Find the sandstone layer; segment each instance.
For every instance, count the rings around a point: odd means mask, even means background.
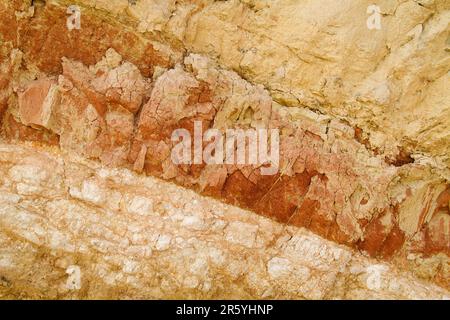
[[[66,298],[75,297],[162,298],[166,297],[333,298],[442,298],[450,287],[450,149],[449,40],[450,4],[446,1],[379,1],[382,28],[374,31],[366,27],[368,1],[267,1],[251,0],[211,1],[207,0],[21,1],[0,1],[0,97],[2,194],[0,219],[2,244],[0,292],[6,296]],[[194,134],[194,122],[201,121],[204,129],[277,129],[281,132],[279,173],[263,176],[259,165],[207,164],[175,165],[171,158],[173,130],[183,128]],[[80,9],[80,28],[68,29],[70,5]],[[67,287],[64,274],[68,270],[70,280],[80,272],[85,280]],[[143,177],[147,175],[173,182],[178,186]],[[209,198],[198,196],[177,186],[186,187]],[[42,267],[29,273],[34,263]]]
[[[247,211],[215,201],[154,178],[140,176],[126,169],[108,169],[96,163],[71,154],[63,154],[55,147],[40,147],[34,144],[1,144],[0,235],[0,294],[0,298],[103,299],[156,299],[160,298],[197,299],[237,299],[445,299],[450,298],[448,290],[419,280],[389,264],[370,259],[349,248],[323,239],[302,228],[281,224]]]

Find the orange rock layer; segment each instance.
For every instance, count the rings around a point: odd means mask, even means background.
[[[0,116],[2,122],[2,137],[10,140],[19,139],[60,146],[64,150],[99,160],[105,165],[126,167],[167,180],[288,224],[305,227],[326,238],[361,250],[377,258],[393,260],[399,265],[413,271],[419,263],[415,257],[432,260],[438,267],[427,277],[449,288],[450,222],[450,184],[426,165],[416,163],[408,154],[403,154],[394,162],[369,149],[361,137],[361,129],[353,127],[344,121],[303,108],[287,107],[275,102],[264,87],[250,83],[234,72],[222,68],[206,57],[188,52],[175,46],[164,46],[159,39],[147,38],[102,15],[84,15],[83,29],[67,32],[65,7],[50,3],[35,9],[33,18],[15,19],[15,11],[26,9],[21,1],[0,2],[0,35],[2,42],[0,57]],[[280,130],[280,172],[272,176],[263,176],[256,165],[174,165],[170,156],[174,144],[171,140],[172,130],[184,128],[193,133],[194,121],[202,121],[203,129],[214,128],[223,132],[227,129],[275,128]]]

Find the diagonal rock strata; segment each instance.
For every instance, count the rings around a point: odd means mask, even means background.
[[[55,299],[110,298],[131,299],[185,298],[234,299],[333,299],[448,299],[449,293],[440,287],[421,281],[391,265],[367,258],[351,249],[323,239],[304,229],[278,223],[250,212],[204,197],[161,180],[136,174],[128,170],[107,168],[73,154],[61,153],[59,148],[29,144],[0,144],[1,199],[0,216],[0,267],[1,273],[0,298]]]
[[[414,13],[413,18],[427,26],[426,31],[402,40],[403,46],[395,44],[398,39],[377,39],[389,42],[390,54],[381,49],[375,50],[377,64],[360,70],[334,75],[330,65],[345,67],[342,58],[313,53],[308,49],[285,47],[283,38],[276,40],[252,29],[269,21],[273,12],[281,16],[290,8],[279,1],[266,7],[257,1],[229,1],[222,3],[204,1],[176,4],[169,1],[151,12],[146,11],[153,1],[140,1],[134,6],[118,0],[110,3],[74,1],[82,7],[82,29],[68,32],[66,28],[66,1],[50,1],[32,6],[26,1],[8,1],[0,5],[6,19],[0,26],[2,48],[1,52],[0,111],[2,118],[2,136],[9,141],[26,140],[57,146],[63,151],[98,160],[106,167],[123,167],[167,180],[293,226],[304,227],[325,238],[387,261],[448,288],[450,236],[448,165],[448,95],[439,101],[432,92],[444,92],[448,61],[442,57],[440,40],[447,34],[445,19],[448,9],[438,1],[433,8],[417,8],[409,2],[394,11],[401,16],[403,10]],[[227,129],[271,128],[280,130],[280,153],[279,174],[264,177],[258,165],[175,165],[170,157],[175,143],[170,139],[174,130],[184,128],[194,136],[194,123],[201,120],[204,131],[213,128],[225,133]],[[402,142],[395,131],[397,123],[408,118],[407,104],[414,104],[431,122],[409,121]],[[385,121],[381,114],[393,104],[397,86],[407,93],[397,97],[400,116],[393,116],[394,122]],[[420,88],[418,77],[421,71],[431,67],[432,83]],[[408,65],[393,66],[412,58],[420,61],[421,70],[405,71]],[[394,74],[401,79],[386,85],[391,95],[384,100],[382,80]],[[249,47],[242,56],[234,51],[240,42]],[[110,204],[94,195],[93,201],[102,207]],[[421,45],[439,52],[436,56],[423,52]],[[222,26],[210,34],[202,34],[214,24]],[[355,94],[351,89],[355,80],[363,83]],[[422,95],[406,94],[418,88],[427,92]],[[313,79],[319,65],[325,76]],[[228,42],[233,46],[219,45],[212,37]],[[394,15],[388,23],[395,26],[400,19]],[[297,66],[290,61],[294,58],[306,61]],[[249,20],[241,22],[236,13],[242,13]],[[367,117],[367,108],[373,108],[374,118]],[[286,69],[280,70],[279,62],[286,62]],[[269,23],[276,35],[278,26]],[[345,51],[336,50],[334,55],[344,55]],[[364,63],[370,54],[355,63]],[[306,9],[297,8],[299,16]],[[431,66],[433,56],[439,61]],[[249,21],[258,22],[253,26],[247,25]],[[319,91],[317,83],[325,83]],[[337,84],[344,81],[344,90]]]

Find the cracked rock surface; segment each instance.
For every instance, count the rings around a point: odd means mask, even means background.
[[[0,2],[0,129],[0,298],[295,298],[318,299],[347,298],[447,298],[450,282],[450,118],[449,71],[450,4],[446,1],[379,1],[382,17],[380,31],[366,28],[368,1],[327,1],[249,0],[213,1],[101,0],[49,1],[4,0]],[[260,165],[210,164],[175,165],[171,158],[173,130],[182,128],[193,134],[196,121],[201,121],[203,129],[278,129],[280,133],[280,167],[276,175],[262,175]],[[67,30],[68,5],[80,7],[81,29]]]
[[[98,163],[70,154],[63,154],[55,147],[41,147],[34,144],[1,144],[0,233],[0,263],[1,277],[0,294],[2,298],[206,298],[227,299],[232,298],[358,299],[376,298],[393,299],[441,299],[449,297],[449,291],[425,282],[389,264],[371,259],[345,246],[328,241],[304,229],[287,225],[197,194],[161,180],[136,174],[129,170],[106,168]]]

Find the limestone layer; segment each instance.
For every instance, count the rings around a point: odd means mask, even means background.
[[[2,138],[10,144],[5,150],[22,141],[33,141],[35,149],[52,147],[57,152],[97,161],[98,170],[131,169],[137,173],[155,176],[273,219],[264,231],[274,237],[279,222],[288,228],[305,227],[317,235],[347,247],[346,252],[359,252],[390,263],[391,267],[445,287],[450,288],[450,170],[450,129],[448,27],[450,14],[448,1],[380,1],[382,16],[380,31],[366,28],[368,2],[364,1],[215,1],[202,0],[182,1],[15,1],[0,2],[0,114]],[[274,176],[261,175],[261,167],[254,165],[175,165],[171,159],[173,129],[185,128],[194,135],[194,121],[202,121],[203,129],[250,129],[267,128],[280,130],[280,171]],[[81,168],[72,174],[82,185],[61,187],[66,193],[62,198],[86,199],[113,216],[110,228],[126,227],[129,218],[119,218],[127,195],[106,196]],[[330,282],[313,295],[317,280],[306,278],[311,291],[279,291],[267,297],[358,297],[347,280],[341,283],[333,272]],[[36,190],[12,177],[1,185],[11,194],[31,196],[40,214],[48,215],[70,205],[70,201],[55,209],[38,206],[53,197],[49,187]],[[53,239],[52,233],[33,223],[27,225],[8,209],[1,214],[10,241],[18,241],[17,234],[42,231],[42,237]],[[231,227],[251,249],[263,226],[241,225],[242,233],[238,224]],[[301,266],[286,254],[271,266],[288,278]],[[176,282],[192,281],[191,294],[201,296],[225,296],[216,286],[213,294],[200,290],[203,279],[193,276]],[[69,31],[67,7],[77,5],[80,10],[81,27]],[[252,291],[250,284],[243,284],[235,297],[264,295],[264,291]],[[338,272],[349,261],[324,261],[320,266]],[[69,241],[71,223],[60,222],[58,236]],[[378,288],[377,294],[400,295],[407,292],[393,284],[392,291]],[[260,246],[260,254],[271,256],[273,238]],[[68,174],[64,164],[60,170],[44,176],[52,180]],[[135,209],[142,213],[153,211],[143,199]],[[40,177],[40,170],[26,167],[24,175]],[[37,246],[54,254],[51,244],[31,241]],[[161,235],[163,243],[175,238],[175,224],[171,235]],[[85,296],[101,295],[99,291],[85,289]],[[97,228],[84,219],[79,228]],[[224,241],[230,237],[226,232],[214,241]],[[6,164],[1,167],[11,176],[10,168]],[[132,248],[124,237],[123,248]],[[211,224],[201,230],[214,232]],[[26,152],[32,158],[31,145]],[[168,259],[182,253],[170,253]],[[71,276],[80,270],[71,268]],[[297,273],[310,275],[306,269]]]

